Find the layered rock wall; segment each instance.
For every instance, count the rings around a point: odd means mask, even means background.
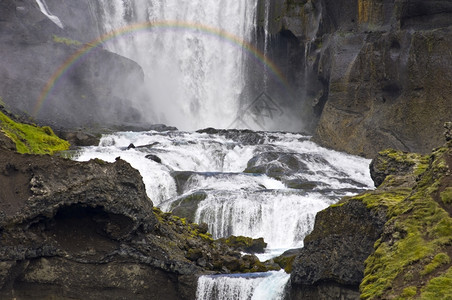
[[[315,115],[313,127],[315,140],[325,146],[355,154],[372,157],[380,150],[390,147],[406,151],[428,153],[432,148],[441,144],[442,124],[452,118],[452,87],[451,54],[449,50],[452,45],[452,7],[449,1],[381,1],[365,0],[343,1],[316,0],[308,1],[287,1],[282,4],[275,5],[269,27],[274,36],[291,34],[298,39],[298,48],[285,54],[293,60],[300,52],[304,71],[297,69],[288,70],[299,80],[292,83],[297,86],[297,100],[307,103],[305,107]]]

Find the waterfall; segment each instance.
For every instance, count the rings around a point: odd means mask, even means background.
[[[63,29],[64,28],[63,24],[59,18],[51,13],[48,8],[46,3],[45,0],[36,0],[36,2],[38,5],[42,13],[58,26]]]
[[[235,300],[239,299],[244,300],[278,300],[283,299],[284,288],[290,276],[283,271],[275,272],[233,275],[205,276],[200,277],[198,283],[196,299],[199,300]]]
[[[232,122],[239,108],[240,96],[245,84],[244,71],[245,47],[239,43],[242,40],[249,43],[253,29],[257,1],[239,0],[224,0],[220,1],[202,0],[144,0],[136,1],[114,0],[99,0],[101,30],[105,33],[122,30],[134,24],[149,22],[139,30],[129,30],[128,34],[116,37],[104,45],[107,49],[136,61],[142,66],[145,74],[145,87],[151,106],[150,115],[154,123],[159,122],[170,124],[188,130],[209,127],[224,128]]]

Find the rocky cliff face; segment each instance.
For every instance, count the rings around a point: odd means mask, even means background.
[[[314,230],[305,240],[305,246],[294,261],[287,295],[289,299],[388,299],[394,297],[432,299],[445,299],[452,296],[450,287],[452,267],[451,263],[452,219],[451,213],[452,195],[451,191],[452,145],[450,139],[444,147],[436,149],[428,156],[392,150],[381,151],[371,164],[372,177],[379,188],[344,200],[317,214]],[[446,136],[451,132],[448,128]]]
[[[297,78],[292,84],[297,86],[298,100],[307,101],[307,106],[317,116],[314,121],[315,140],[328,147],[351,153],[372,157],[380,150],[388,147],[408,151],[427,153],[433,148],[440,145],[442,124],[452,118],[451,84],[452,74],[450,48],[452,44],[452,4],[448,1],[379,1],[365,0],[343,1],[315,0],[286,1],[280,0],[269,13],[270,31],[274,36],[291,36],[298,40],[298,47],[293,47],[284,53],[285,57],[275,57],[276,60],[295,60],[304,68],[289,69],[290,76]]]
[[[0,97],[8,109],[16,113],[26,113],[35,117],[36,121],[59,128],[74,128],[84,126],[95,127],[140,122],[142,107],[137,103],[144,103],[143,96],[139,90],[132,91],[129,87],[143,81],[143,72],[135,62],[97,47],[93,48],[85,44],[97,35],[97,29],[94,17],[95,8],[90,1],[77,1],[77,9],[73,9],[74,3],[47,3],[54,14],[61,13],[61,18],[64,28],[58,26],[42,13],[35,1],[25,1],[15,0],[0,2],[0,54],[2,58],[0,69]],[[49,92],[45,92],[46,85],[51,88]],[[83,19],[77,12],[83,11]]]

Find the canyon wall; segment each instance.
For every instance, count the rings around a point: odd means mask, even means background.
[[[306,114],[314,113],[309,127],[314,133],[314,139],[322,145],[355,154],[372,157],[380,150],[389,147],[407,151],[426,153],[441,143],[442,124],[452,118],[452,74],[450,49],[452,45],[452,4],[448,1],[386,1],[364,0],[339,1],[319,0],[284,1],[275,1],[274,7],[270,12],[268,29],[273,38],[289,37],[298,41],[298,46],[288,50],[273,59],[298,62],[293,64],[305,69],[288,69],[289,75],[295,88],[297,100],[305,103]]]

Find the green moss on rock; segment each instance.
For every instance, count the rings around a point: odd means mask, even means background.
[[[70,39],[71,38],[62,37],[54,35],[53,36],[52,38],[55,43],[57,43],[64,44],[68,46],[74,45],[77,46],[81,45],[82,43],[76,40]]]
[[[263,238],[254,239],[249,237],[239,236],[231,236],[227,238],[220,238],[219,240],[234,249],[250,253],[262,253],[264,252],[266,247],[267,247],[267,243],[265,243]]]
[[[422,163],[420,168],[413,168],[412,172],[418,174],[412,188],[398,189],[384,184],[372,196],[358,196],[371,208],[381,202],[388,206],[388,218],[383,235],[375,244],[375,252],[366,259],[365,276],[360,285],[361,299],[385,299],[390,298],[401,299],[419,298],[418,291],[422,290],[421,299],[447,299],[448,294],[452,293],[451,284],[447,285],[452,278],[445,268],[450,267],[450,258],[448,254],[452,249],[452,219],[446,205],[452,179],[448,161],[452,161],[452,149],[445,147],[436,150],[428,159],[429,163],[426,167]],[[395,155],[394,152],[387,152],[388,156]],[[443,192],[438,192],[443,186]],[[408,153],[405,157],[410,158]],[[403,174],[404,178],[409,175]],[[394,191],[394,195],[389,196]]]
[[[55,152],[68,150],[70,145],[68,142],[56,136],[50,127],[46,126],[42,127],[26,124],[16,122],[0,111],[0,127],[2,132],[16,144],[16,148],[19,153],[40,154],[54,154]]]
[[[441,199],[444,204],[452,204],[452,187],[447,187],[440,195]]]
[[[420,299],[430,300],[443,299],[452,299],[452,266],[448,270],[439,276],[433,278],[428,282],[426,286],[422,291]]]

